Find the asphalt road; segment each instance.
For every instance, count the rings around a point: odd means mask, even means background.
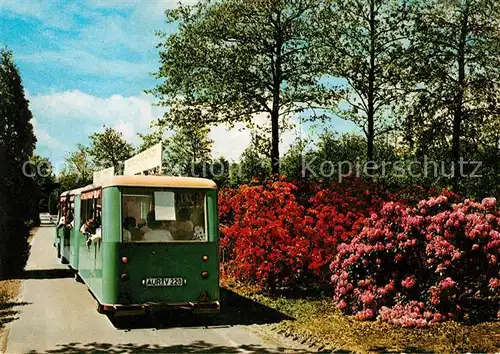
[[[95,301],[84,284],[76,282],[66,266],[59,264],[53,244],[54,226],[41,226],[33,241],[31,253],[25,273],[21,295],[15,307],[18,312],[18,319],[9,324],[9,333],[7,345],[7,353],[161,353],[237,353],[261,353],[292,352],[280,343],[259,338],[251,328],[255,328],[255,324],[274,322],[284,319],[283,315],[239,297],[231,292],[224,292],[221,314],[202,317],[183,313],[164,313],[153,317],[123,318],[118,322],[112,322],[108,317],[97,312]]]

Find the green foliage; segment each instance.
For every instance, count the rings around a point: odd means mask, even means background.
[[[52,215],[56,215],[58,211],[59,195],[60,195],[59,191],[60,192],[64,190],[60,187],[58,188],[53,190],[50,194],[48,200],[48,204],[49,214]]]
[[[33,133],[33,128],[30,122],[32,115],[29,109],[28,101],[25,97],[25,95],[18,69],[14,63],[12,52],[3,48],[0,52],[0,84],[1,94],[0,109],[2,120],[0,127],[0,133],[2,150],[5,155],[14,162],[20,165],[29,159],[35,147],[36,139]]]
[[[254,144],[250,144],[242,154],[239,163],[232,164],[230,168],[229,179],[229,184],[232,186],[236,186],[245,184],[258,183],[268,180],[271,176],[271,161],[268,157],[258,152]]]
[[[19,276],[24,268],[30,255],[30,249],[31,247],[28,241],[30,234],[30,229],[26,224],[26,223],[19,220],[12,220],[7,222],[4,230],[3,230],[10,240],[7,249],[7,263],[2,265],[4,267],[3,272],[8,275]]]
[[[165,150],[167,166],[168,170],[173,174],[193,176],[203,176],[202,171],[199,169],[211,161],[211,148],[213,141],[208,137],[209,129],[204,127],[199,128],[191,126],[183,128],[177,131],[170,140]]]
[[[339,106],[335,113],[341,117],[352,121],[362,128],[367,138],[367,158],[371,161],[374,157],[374,142],[377,136],[395,126],[391,114],[397,102],[405,97],[402,91],[406,68],[400,64],[404,53],[405,27],[407,23],[406,1],[390,0],[339,0],[327,2],[320,13],[318,21],[319,27],[315,39],[320,42],[321,54],[325,73],[344,79],[347,83],[347,88],[344,92],[343,100],[347,107]]]
[[[285,154],[281,160],[281,174],[292,180],[299,180],[305,178],[306,176],[305,164],[312,159],[313,159],[316,154],[312,149],[308,148],[308,144],[312,142],[308,140],[297,139],[290,147],[286,154]]]
[[[364,138],[360,135],[355,133],[350,133],[339,135],[338,133],[326,130],[320,136],[317,143],[318,147],[318,154],[321,159],[331,161],[336,163],[344,161],[349,161],[354,162],[359,161],[363,163],[367,159],[366,148],[366,138]]]
[[[119,173],[122,162],[132,157],[134,149],[132,145],[124,139],[121,133],[109,127],[106,127],[103,133],[94,133],[90,136],[91,144],[87,151],[90,156],[92,157],[94,165],[99,167],[98,169],[113,167],[115,168],[115,173]],[[81,151],[80,146],[79,149]]]
[[[24,166],[24,171],[31,180],[32,187],[34,188],[34,193],[30,196],[33,201],[34,219],[37,222],[39,218],[38,214],[40,202],[43,201],[44,205],[48,205],[49,197],[53,191],[57,186],[55,182],[55,176],[53,172],[53,167],[49,159],[35,154],[29,158],[29,163]]]
[[[412,22],[408,57],[414,86],[410,105],[406,106],[406,119],[405,126],[406,138],[420,156],[425,155],[458,162],[459,158],[491,160],[492,156],[500,156],[499,146],[500,134],[498,126],[499,116],[498,104],[500,97],[500,8],[499,2],[486,0],[440,1],[425,0],[414,3],[411,8]],[[492,174],[500,172],[497,166],[490,164],[487,168]],[[467,184],[472,181],[462,181],[462,185],[456,187],[468,189]]]
[[[221,188],[228,186],[230,183],[230,162],[223,157],[218,157],[220,158],[214,160],[208,169],[208,173],[204,175],[207,178],[211,179],[216,182],[217,186]]]
[[[29,234],[24,222],[38,215],[38,206],[35,198],[37,191],[36,185],[30,178],[23,174],[23,166],[29,159],[33,152],[36,140],[31,122],[32,117],[26,97],[19,72],[14,63],[12,52],[3,48],[0,52],[0,164],[0,178],[2,182],[0,186],[0,278],[20,271],[24,266],[29,251],[27,241]]]
[[[60,185],[60,192],[67,191],[83,187],[92,183],[92,177],[89,179],[83,179],[80,174],[74,171],[70,171],[67,169],[63,169],[59,174],[57,178],[58,182]]]
[[[48,158],[35,154],[30,157],[29,161],[29,165],[26,166],[26,172],[31,176],[37,186],[38,186],[44,197],[47,197],[48,195],[54,187],[55,177],[53,171],[53,167],[51,163]]]
[[[92,183],[93,177],[93,173],[96,169],[96,165],[92,160],[90,153],[90,149],[81,144],[76,144],[76,151],[71,152],[66,159],[65,168],[57,175],[57,180],[60,185],[60,192],[66,191],[82,187]]]
[[[182,176],[194,176],[202,177],[206,175],[207,167],[212,163],[211,152],[213,142],[209,137],[210,131],[208,127],[196,123],[196,119],[192,124],[185,126],[172,126],[171,122],[166,118],[168,114],[153,124],[153,131],[148,134],[140,134],[139,136],[143,141],[139,149],[140,152],[162,141],[164,154],[162,170],[162,174]],[[164,132],[168,129],[176,130],[172,136],[166,137]],[[192,110],[190,114],[196,114]],[[170,114],[175,114],[171,111]]]
[[[311,20],[321,2],[317,0],[285,0],[281,1],[267,0],[250,1],[238,0],[224,0],[215,2],[202,1],[192,6],[181,6],[176,9],[167,11],[167,22],[180,24],[178,32],[170,35],[164,32],[158,33],[163,41],[160,45],[161,67],[156,76],[165,81],[152,91],[160,98],[160,105],[169,106],[171,110],[166,116],[170,123],[184,127],[197,122],[206,125],[221,123],[250,122],[256,114],[264,114],[268,117],[267,125],[271,132],[271,152],[273,172],[279,172],[279,138],[283,123],[291,115],[313,105],[320,105],[331,101],[336,95],[319,83],[320,76],[319,67],[314,60],[312,41],[310,37],[314,24]],[[200,113],[195,120],[188,110],[196,110]]]
[[[155,130],[144,134],[139,133],[138,135],[142,142],[137,149],[139,153],[148,149],[160,143],[160,141],[163,145],[167,144],[168,139],[164,137],[164,129],[161,129],[157,128]],[[152,128],[156,127],[156,125],[154,125],[150,128]]]

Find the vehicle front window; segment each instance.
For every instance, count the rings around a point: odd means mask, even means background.
[[[205,202],[205,193],[194,191],[163,190],[143,188],[131,188],[122,190],[122,242],[173,242],[177,241],[194,242],[204,242],[208,241],[206,229]]]

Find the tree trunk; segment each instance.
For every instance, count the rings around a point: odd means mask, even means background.
[[[367,104],[368,104],[367,121],[367,160],[370,162],[374,160],[374,139],[375,135],[374,128],[374,117],[375,113],[374,104],[374,96],[375,87],[374,89],[375,79],[375,7],[374,0],[370,0],[370,32],[371,36],[370,51],[370,71],[369,69]]]
[[[468,4],[467,2],[464,12],[463,22],[462,22],[457,64],[458,64],[458,88],[454,100],[453,125],[452,148],[452,160],[454,169],[453,172],[453,183],[455,188],[458,187],[458,183],[461,177],[459,172],[460,170],[459,166],[460,154],[460,140],[462,132],[461,128],[463,119],[463,104],[465,81],[465,47],[467,38],[468,26]]]
[[[279,174],[280,170],[280,166],[279,143],[279,105],[275,111],[274,106],[271,114],[272,134],[271,163],[272,161],[272,174]]]
[[[368,112],[368,120],[367,141],[367,161],[371,161],[370,162],[374,160],[374,121],[373,104],[368,103],[369,107]]]
[[[274,67],[273,78],[273,100],[271,113],[272,139],[271,157],[272,171],[273,175],[280,173],[279,136],[279,122],[280,108],[281,104],[280,99],[282,76],[282,58],[283,36],[281,25],[281,12],[277,12],[277,16],[276,40]]]

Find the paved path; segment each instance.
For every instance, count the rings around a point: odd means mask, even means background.
[[[48,213],[40,213],[40,217],[41,225],[44,226],[51,226],[55,224],[57,220],[57,215],[51,215]]]
[[[175,353],[179,352],[196,353],[210,352],[215,353],[260,353],[289,352],[275,343],[266,343],[236,320],[234,325],[210,326],[196,320],[181,321],[177,324],[147,325],[149,319],[130,322],[129,329],[117,329],[105,315],[97,313],[94,300],[84,285],[75,281],[65,266],[58,263],[53,243],[54,227],[42,226],[38,230],[33,242],[31,254],[27,267],[27,279],[23,281],[20,303],[16,308],[20,313],[19,318],[9,325],[7,353],[93,353],[97,352],[110,353]],[[234,311],[229,311],[231,315],[239,315]]]

